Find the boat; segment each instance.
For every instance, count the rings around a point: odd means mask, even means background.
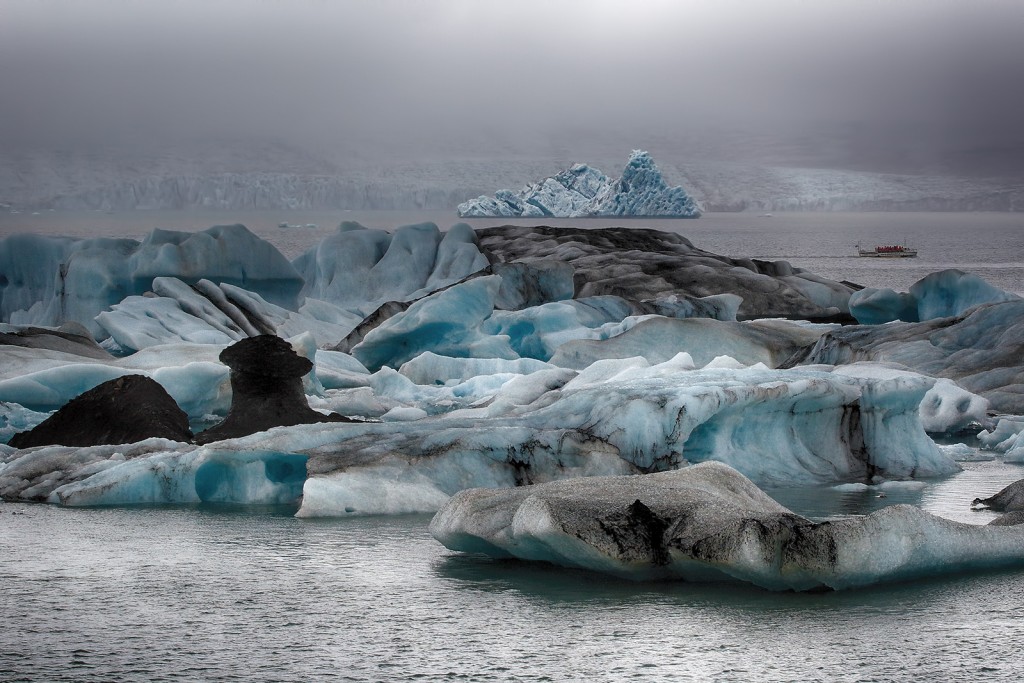
[[[856,245],[858,249],[858,256],[863,257],[886,258],[913,258],[917,257],[917,250],[904,245],[885,245],[875,246],[872,250],[860,248],[860,245]]]

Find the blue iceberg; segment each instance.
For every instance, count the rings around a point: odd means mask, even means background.
[[[537,183],[528,184],[517,193],[510,190],[500,190],[493,197],[481,196],[458,205],[458,215],[465,217],[562,217],[566,218],[616,216],[669,217],[696,218],[702,214],[700,208],[681,186],[668,187],[649,153],[634,149],[621,176],[613,180],[600,171],[585,164],[577,164]]]

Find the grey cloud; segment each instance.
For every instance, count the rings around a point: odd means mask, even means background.
[[[653,137],[704,140],[704,151],[729,147],[741,154],[738,131],[811,149],[834,135],[848,136],[833,155],[835,164],[873,163],[866,151],[927,164],[969,150],[994,149],[1020,142],[1024,98],[1019,87],[1024,70],[1024,3],[990,0],[963,6],[955,2],[908,0],[903,2],[694,0],[690,2],[365,2],[183,1],[156,4],[106,0],[79,3],[7,0],[0,34],[1,141],[33,144],[229,135],[275,137],[312,147],[356,149],[371,157],[378,148],[440,154],[471,139],[480,155],[507,143],[535,144],[542,139],[585,150],[597,135],[640,143]]]

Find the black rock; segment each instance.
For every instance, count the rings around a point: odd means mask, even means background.
[[[31,430],[14,435],[8,443],[17,449],[48,445],[83,446],[132,443],[155,437],[187,442],[192,439],[187,415],[161,385],[151,378],[140,375],[126,375],[103,383],[71,400],[54,414]]]
[[[977,498],[972,502],[972,506],[982,506],[996,511],[1009,512],[1024,511],[1024,479],[1015,482],[1009,485],[991,497],[983,499]]]
[[[260,335],[241,340],[222,351],[218,358],[231,369],[232,405],[225,420],[211,428],[196,435],[196,442],[200,444],[248,435],[275,427],[324,422],[348,422],[348,418],[335,414],[325,415],[310,408],[302,388],[302,379],[313,367],[312,362],[298,355],[286,341],[274,335]]]

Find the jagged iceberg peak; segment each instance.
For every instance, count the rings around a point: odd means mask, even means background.
[[[485,195],[458,205],[459,216],[492,217],[559,217],[644,216],[697,218],[702,214],[700,208],[681,186],[668,187],[653,159],[646,151],[634,149],[621,176],[614,181],[598,169],[579,163],[537,183],[529,184],[517,193],[510,190],[499,190],[492,198]]]

